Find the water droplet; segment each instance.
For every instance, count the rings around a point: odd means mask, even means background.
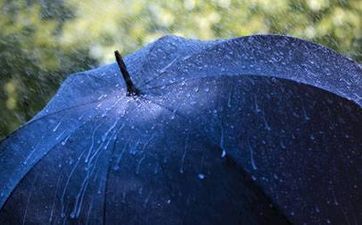
[[[56,132],[60,125],[61,125],[62,121],[59,121],[57,125],[54,127],[53,132]]]
[[[224,158],[226,156],[226,152],[223,148],[221,155],[221,158]]]

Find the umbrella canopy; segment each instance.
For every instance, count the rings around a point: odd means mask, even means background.
[[[354,224],[362,221],[362,213],[359,209],[362,199],[360,188],[362,184],[362,118],[362,71],[358,64],[324,47],[291,37],[266,35],[216,41],[199,41],[167,36],[126,57],[125,61],[132,80],[126,88],[117,63],[70,76],[47,106],[30,121],[0,143],[0,224],[279,224],[295,223],[300,224]],[[128,73],[120,60],[123,75]]]

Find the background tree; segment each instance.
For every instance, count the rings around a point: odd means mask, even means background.
[[[310,40],[322,44],[362,63],[362,5],[359,0],[252,0],[211,0],[207,1],[187,0],[105,0],[101,1],[95,0],[80,1],[76,0],[44,0],[40,1],[22,0],[0,0],[0,20],[0,138],[13,130],[42,108],[68,74],[113,61],[113,50],[118,49],[125,53],[129,53],[165,34],[171,33],[186,37],[206,39],[225,38],[262,33],[271,33],[286,34]]]
[[[25,121],[29,120],[48,100],[53,94],[66,75],[74,71],[88,68],[97,62],[89,57],[83,57],[88,55],[88,50],[84,48],[72,46],[65,46],[59,41],[62,31],[64,23],[73,18],[72,11],[67,8],[61,3],[56,3],[39,5],[31,1],[26,1],[0,0],[1,13],[0,16],[0,25],[1,29],[0,36],[0,138],[12,131]],[[48,10],[49,8],[58,10]]]

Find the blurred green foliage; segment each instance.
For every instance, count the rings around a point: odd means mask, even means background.
[[[286,34],[314,41],[334,49],[362,63],[362,2],[358,0],[247,0],[211,0],[207,1],[185,0],[89,0],[85,1],[73,0],[44,0],[40,1],[30,0],[0,0],[0,110],[0,139],[28,120],[43,107],[67,75],[73,72],[87,69],[113,60],[113,50],[118,49],[125,53],[129,53],[137,49],[163,35],[170,33],[186,37],[202,39],[228,38],[259,33],[271,33]]]

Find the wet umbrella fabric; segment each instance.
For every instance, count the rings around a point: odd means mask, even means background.
[[[361,188],[362,78],[361,68],[355,63],[321,46],[290,37],[276,36],[254,36],[228,40],[205,42],[167,36],[126,57],[126,64],[134,82],[143,94],[138,97],[128,97],[116,63],[71,76],[66,80],[56,95],[43,110],[24,126],[0,143],[0,220],[1,224],[31,223],[72,224],[262,224],[293,222],[297,224],[346,223],[359,223],[362,217],[358,207],[362,200]]]

